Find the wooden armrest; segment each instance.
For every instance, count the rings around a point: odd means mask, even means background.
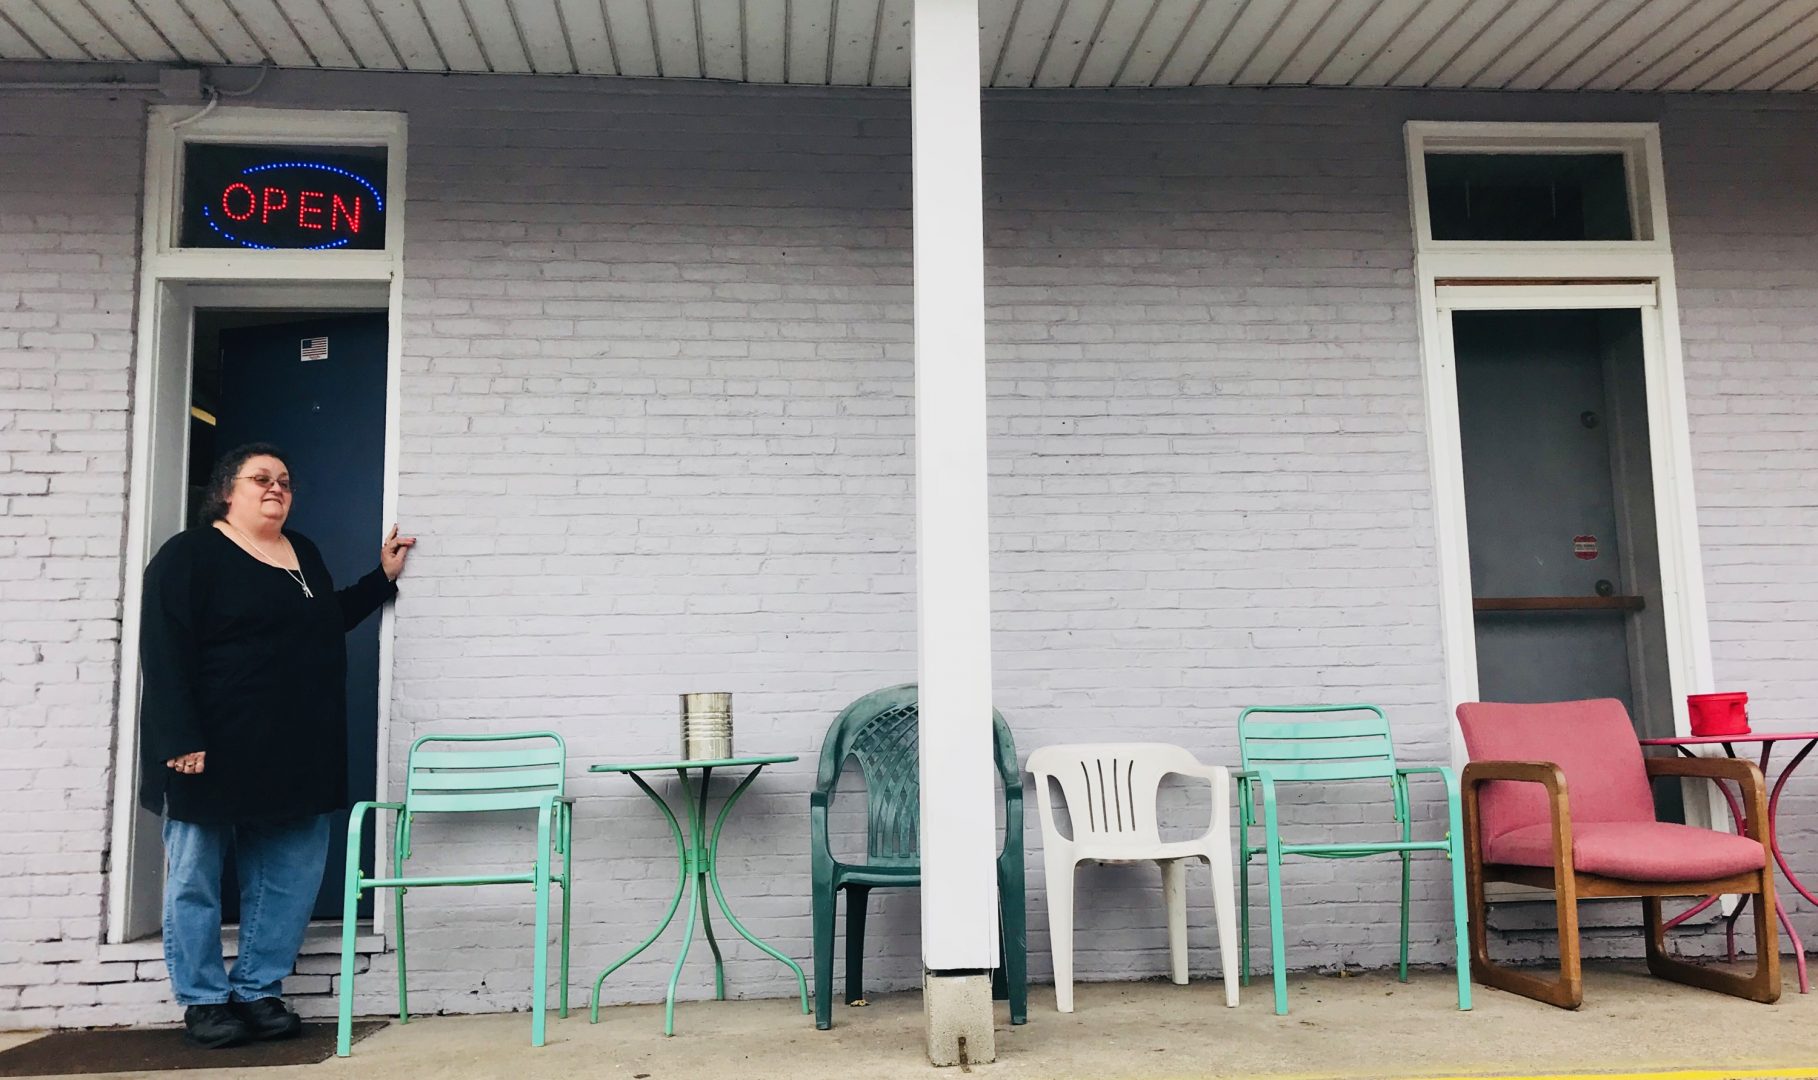
[[[1537,782],[1546,788],[1550,800],[1562,800],[1566,791],[1566,779],[1562,770],[1555,763],[1539,761],[1486,760],[1466,763],[1460,782],[1466,788],[1473,788],[1485,782],[1496,781]]]
[[[1715,781],[1730,780],[1739,784],[1745,809],[1744,835],[1765,844],[1767,840],[1768,809],[1765,779],[1759,767],[1752,762],[1724,757],[1711,758],[1674,756],[1644,759],[1648,778],[1665,777],[1705,778]]]
[[[1566,780],[1563,770],[1555,763],[1540,761],[1485,760],[1468,762],[1460,776],[1467,860],[1473,867],[1481,865],[1483,859],[1479,805],[1482,784],[1489,782],[1526,782],[1539,784],[1545,789],[1548,812],[1555,888],[1569,898],[1573,892],[1573,840]]]

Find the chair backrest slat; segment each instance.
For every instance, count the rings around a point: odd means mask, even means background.
[[[1386,756],[1380,737],[1367,738],[1258,740],[1253,738],[1250,742],[1250,762],[1349,759],[1372,759]]]
[[[535,790],[476,792],[416,791],[407,804],[411,813],[437,812],[471,812],[537,808],[552,795],[548,789]]]
[[[565,757],[562,747],[552,744],[523,749],[455,751],[435,750],[416,750],[409,759],[411,767],[429,769],[470,768],[513,768],[565,764]]]
[[[411,769],[410,788],[416,791],[478,791],[560,787],[563,771],[561,766],[551,765],[532,768],[436,770],[416,768]]]
[[[566,758],[564,741],[554,732],[527,732],[497,735],[434,735],[421,737],[412,744],[406,771],[406,815],[428,812],[471,812],[534,808],[565,793]]]
[[[1395,767],[1392,762],[1341,762],[1324,761],[1320,762],[1285,763],[1261,762],[1261,766],[1277,782],[1322,781],[1387,778],[1394,775]]]
[[[1368,719],[1300,722],[1261,721],[1251,720],[1244,725],[1245,736],[1252,740],[1269,739],[1318,740],[1348,738],[1384,737],[1387,733],[1386,720],[1373,717]]]

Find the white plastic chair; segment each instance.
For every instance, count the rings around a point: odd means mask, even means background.
[[[1035,779],[1042,824],[1049,927],[1058,1011],[1073,1012],[1073,895],[1075,868],[1080,862],[1119,863],[1155,861],[1161,870],[1167,911],[1172,982],[1188,984],[1185,863],[1198,858],[1210,865],[1226,1005],[1235,1008],[1239,999],[1230,823],[1230,779],[1226,767],[1202,764],[1185,748],[1159,743],[1057,745],[1040,748],[1030,755],[1026,767]],[[1159,785],[1169,773],[1210,781],[1213,811],[1207,832],[1195,839],[1163,842],[1157,820]],[[1072,837],[1062,835],[1055,818],[1049,779],[1059,783],[1072,824]]]

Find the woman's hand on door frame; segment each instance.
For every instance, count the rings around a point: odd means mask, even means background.
[[[388,579],[395,582],[402,573],[404,569],[409,550],[417,541],[415,537],[400,537],[398,527],[395,523],[382,545],[381,556],[381,567]]]

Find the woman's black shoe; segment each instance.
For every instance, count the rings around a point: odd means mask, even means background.
[[[268,997],[246,1002],[235,1000],[230,1005],[234,1015],[244,1024],[250,1038],[260,1041],[286,1039],[297,1036],[301,1030],[301,1020],[280,998]]]
[[[243,1043],[252,1037],[247,1024],[226,1004],[187,1006],[184,1016],[186,1042],[207,1049],[225,1048]]]

